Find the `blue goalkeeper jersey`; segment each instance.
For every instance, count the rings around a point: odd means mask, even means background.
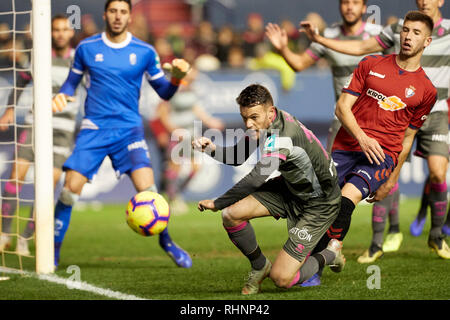
[[[164,76],[158,55],[153,47],[128,33],[126,40],[120,43],[114,43],[108,40],[104,32],[82,40],[76,49],[75,56],[71,72],[80,75],[87,74],[87,95],[85,103],[85,117],[82,123],[81,129],[125,128],[141,126],[142,122],[138,109],[141,85],[144,74],[150,83]],[[64,85],[60,92],[71,95],[73,87]]]

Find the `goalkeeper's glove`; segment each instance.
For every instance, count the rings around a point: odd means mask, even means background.
[[[186,61],[183,59],[175,59],[170,63],[164,63],[163,68],[171,74],[171,80],[172,84],[177,85],[179,85],[181,81],[186,75],[190,70],[190,64]]]
[[[53,112],[57,112],[58,111],[60,112],[67,106],[68,102],[72,102],[75,101],[75,98],[68,96],[62,93],[59,93],[53,97],[52,102],[52,108]]]

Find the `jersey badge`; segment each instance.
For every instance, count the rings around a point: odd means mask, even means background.
[[[416,89],[411,85],[409,87],[405,89],[405,94],[406,98],[410,98],[410,97],[414,96],[415,92]]]
[[[137,57],[135,53],[131,53],[129,56],[129,60],[131,65],[135,65],[137,62]]]

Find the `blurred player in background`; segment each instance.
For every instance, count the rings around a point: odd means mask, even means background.
[[[193,68],[183,80],[179,89],[175,95],[168,101],[164,101],[159,104],[157,109],[158,119],[164,130],[156,130],[156,136],[167,135],[164,139],[158,136],[157,141],[167,141],[164,147],[160,146],[165,158],[164,181],[162,191],[166,191],[169,200],[169,204],[174,213],[184,213],[189,209],[182,197],[182,193],[200,168],[200,164],[191,160],[191,152],[188,154],[176,154],[185,164],[190,164],[190,170],[188,174],[181,174],[181,163],[172,158],[172,151],[183,150],[192,150],[191,146],[191,137],[194,137],[194,122],[199,121],[208,128],[215,129],[222,131],[225,127],[224,123],[220,119],[213,117],[200,105],[198,96],[193,88],[193,83],[197,77],[198,71]],[[184,149],[183,144],[188,144]]]
[[[363,58],[353,74],[350,84],[344,88],[336,108],[336,114],[343,125],[334,141],[332,157],[336,165],[342,190],[342,204],[338,217],[314,250],[321,251],[331,238],[343,240],[350,227],[351,217],[356,205],[365,198],[370,198],[369,202],[378,201],[384,198],[397,183],[401,167],[409,153],[416,134],[425,121],[437,99],[437,91],[421,66],[420,62],[424,50],[432,41],[433,22],[430,17],[418,11],[410,11],[405,17],[400,36],[401,49],[399,54],[381,55],[371,55]],[[450,250],[441,236],[442,223],[433,223],[433,228],[427,244],[436,250],[440,247],[439,255],[444,258],[450,258]]]
[[[11,175],[2,193],[2,235],[0,239],[0,252],[11,245],[11,237],[7,234],[11,233],[11,225],[17,205],[17,199],[29,168],[34,159],[34,153],[32,148],[33,138],[32,132],[33,114],[31,110],[25,117],[25,124],[30,126],[21,130],[19,134],[17,158],[12,167]],[[66,77],[72,63],[75,51],[70,44],[74,34],[67,17],[63,15],[55,15],[52,19],[52,71],[52,88],[53,94],[57,94]],[[52,123],[53,127],[53,179],[55,188],[60,179],[62,172],[62,166],[70,154],[74,141],[74,135],[76,124],[76,116],[79,110],[80,102],[70,102],[63,112],[54,114]],[[0,131],[4,131],[15,122],[15,114],[14,105],[19,99],[28,83],[32,80],[31,73],[19,72],[17,76],[17,96],[12,92],[9,98],[8,107],[0,119]],[[29,255],[28,241],[34,233],[34,221],[29,221],[17,241],[16,252],[21,255]],[[33,205],[30,211],[30,218],[33,218]]]
[[[358,56],[348,55],[339,53],[314,42],[301,54],[294,53],[288,46],[288,36],[286,30],[282,29],[276,24],[269,23],[266,27],[266,35],[274,46],[295,71],[300,72],[312,66],[321,58],[325,58],[330,66],[333,76],[333,84],[335,92],[335,100],[337,101],[345,84],[364,55]],[[341,40],[354,39],[366,39],[372,36],[378,35],[382,30],[382,26],[363,21],[363,16],[366,12],[367,6],[366,7],[367,0],[340,0],[339,10],[343,21],[325,29],[323,35],[325,37]],[[331,149],[335,137],[340,127],[340,121],[335,117],[330,126],[327,141],[327,151],[331,153]]]
[[[106,31],[83,40],[76,49],[74,62],[69,74],[58,95],[53,98],[53,111],[61,111],[70,99],[85,73],[89,74],[89,82],[85,104],[85,114],[73,153],[64,164],[63,169],[66,173],[64,187],[55,208],[55,266],[58,265],[61,245],[68,227],[73,206],[79,198],[84,184],[92,179],[106,156],[110,157],[114,169],[118,177],[125,173],[129,176],[138,192],[147,190],[157,192],[148,148],[144,138],[142,119],[138,111],[138,103],[143,74],[161,98],[170,99],[175,93],[181,80],[188,72],[189,64],[181,59],[173,60],[171,67],[171,82],[167,81],[161,68],[158,55],[152,46],[134,37],[127,30],[131,12],[131,0],[107,0],[104,9],[104,16]],[[189,268],[193,264],[189,254],[175,244],[166,229],[159,236],[159,244],[179,267]]]
[[[428,205],[431,209],[431,226],[429,244],[438,255],[443,258],[449,255],[441,230],[449,231],[450,217],[445,221],[445,214],[447,206],[447,192],[446,175],[448,164],[448,156],[449,148],[447,143],[448,127],[448,110],[447,101],[450,79],[450,73],[448,67],[450,63],[450,20],[443,18],[439,9],[444,5],[444,0],[415,0],[419,11],[429,16],[433,21],[432,43],[423,53],[422,64],[425,71],[438,91],[438,98],[427,121],[420,129],[417,135],[417,148],[414,154],[426,158],[430,175],[424,188],[422,205],[418,217],[412,224],[410,230],[413,235],[418,235],[422,232]],[[358,41],[337,41],[325,38],[315,33],[308,23],[304,24],[311,39],[334,50],[348,54],[360,55],[378,51],[388,48],[395,47],[397,53],[401,48],[400,35],[403,29],[403,19],[397,23],[386,27],[380,35],[366,40]],[[380,209],[378,216],[374,210],[374,218],[379,221],[373,221],[374,234],[370,248],[361,257],[358,261],[369,263],[374,261],[382,255],[382,236],[384,229],[384,220],[387,213],[391,211],[390,198],[384,202],[377,204]],[[395,250],[401,241],[402,236],[393,236],[390,248]],[[404,94],[408,94],[407,88]],[[395,230],[398,235],[399,230]]]
[[[248,130],[246,134],[236,145],[228,147],[218,147],[208,138],[203,137],[193,141],[194,148],[203,151],[208,151],[214,159],[230,165],[239,165],[246,161],[257,147],[261,147],[261,158],[252,171],[223,195],[215,200],[201,200],[198,205],[199,210],[222,210],[223,225],[231,241],[249,260],[252,268],[247,281],[241,292],[246,295],[259,293],[262,280],[269,276],[278,287],[288,288],[302,283],[326,265],[330,265],[335,272],[340,272],[345,264],[345,259],[341,253],[342,243],[333,239],[319,252],[309,255],[319,240],[338,215],[341,197],[335,168],[331,158],[311,131],[290,114],[273,106],[273,101],[269,92],[265,87],[256,84],[248,86],[240,94],[237,100],[244,123]],[[269,216],[287,219],[287,224],[289,237],[272,265],[262,252],[257,242],[254,230],[248,220]],[[272,178],[277,171],[282,174],[278,178]]]

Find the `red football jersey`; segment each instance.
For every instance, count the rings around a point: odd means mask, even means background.
[[[421,67],[415,73],[404,70],[398,66],[395,60],[396,54],[389,55],[371,55],[362,59],[353,73],[350,84],[341,91],[358,97],[352,109],[353,114],[362,130],[370,137],[376,139],[386,153],[392,157],[395,163],[401,150],[405,131],[408,126],[415,129],[421,128],[437,98],[437,91]],[[341,126],[333,145],[332,150],[361,151],[360,144]]]

